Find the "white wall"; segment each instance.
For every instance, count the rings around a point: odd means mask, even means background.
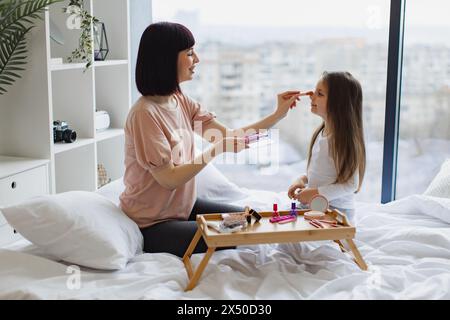
[[[132,104],[136,101],[140,95],[136,88],[135,81],[135,76],[136,60],[139,46],[139,42],[142,34],[146,27],[151,23],[152,19],[152,0],[131,0],[130,3],[130,21],[131,62],[131,76],[132,98]]]

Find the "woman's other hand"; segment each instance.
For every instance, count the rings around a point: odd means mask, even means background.
[[[279,119],[284,118],[290,109],[296,106],[297,101],[301,100],[300,99],[300,91],[287,91],[277,95],[277,108],[275,112],[275,113]]]

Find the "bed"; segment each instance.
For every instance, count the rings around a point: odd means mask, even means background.
[[[351,259],[340,252],[336,244],[329,242],[302,243],[241,246],[234,250],[219,251],[214,254],[205,270],[199,283],[192,291],[184,292],[188,280],[181,258],[166,253],[135,255],[123,270],[105,271],[81,267],[79,271],[80,279],[78,287],[71,285],[71,271],[68,263],[56,261],[25,239],[20,240],[0,249],[0,299],[275,299],[450,299],[450,199],[421,195],[414,195],[385,205],[358,203],[356,221],[357,230],[356,243],[369,267],[369,271],[361,271]],[[288,206],[289,200],[285,194],[259,190],[241,189],[242,197],[233,203],[240,205],[249,205],[258,210],[269,207],[275,202]],[[97,191],[117,204],[121,185],[120,181],[116,181]],[[192,257],[193,264],[198,264],[203,255],[197,254]]]

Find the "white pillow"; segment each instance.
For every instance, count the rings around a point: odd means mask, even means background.
[[[120,178],[109,183],[103,186],[95,192],[105,197],[115,204],[116,206],[120,208],[120,200],[119,198],[122,193],[125,189],[125,186],[123,181],[123,177]]]
[[[246,198],[248,195],[235,184],[230,181],[210,162],[207,166],[196,175],[197,195],[200,198],[220,202],[224,202],[228,203]]]
[[[66,262],[97,269],[115,270],[124,268],[129,260],[137,254],[142,253],[143,243],[143,237],[137,225],[109,200],[96,193],[83,191],[72,191],[55,195],[49,195],[36,197],[16,205],[1,209],[7,221],[15,229],[24,237],[42,249],[47,253]]]
[[[424,195],[426,195],[444,198],[450,198],[450,159],[447,159],[442,165],[439,172],[436,176],[432,181],[426,190],[425,189]]]

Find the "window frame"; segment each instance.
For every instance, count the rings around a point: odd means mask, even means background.
[[[399,125],[402,81],[403,55],[405,16],[405,10],[406,0],[391,0],[389,32],[388,60],[386,97],[383,150],[383,161],[381,199],[381,203],[386,203],[396,199],[396,187],[399,133]]]

